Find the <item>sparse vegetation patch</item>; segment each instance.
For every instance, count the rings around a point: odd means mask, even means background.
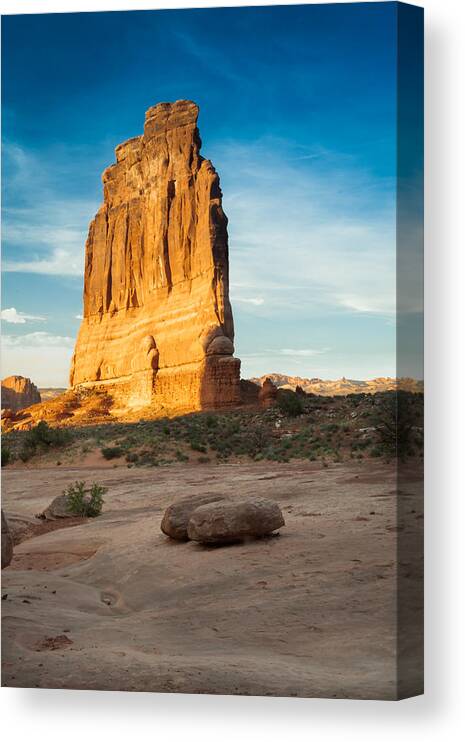
[[[12,431],[2,436],[8,464],[17,459],[26,463],[33,457],[44,457],[48,464],[57,465],[56,449],[60,450],[59,459],[63,466],[99,449],[105,459],[136,467],[147,466],[155,467],[188,462],[218,463],[245,458],[256,461],[268,460],[284,463],[297,459],[319,462],[324,465],[341,463],[349,459],[383,458],[422,456],[423,438],[423,394],[408,392],[386,392],[374,394],[360,394],[327,398],[321,396],[296,394],[289,390],[280,390],[277,404],[267,409],[247,408],[217,412],[199,412],[176,417],[132,422],[117,422],[62,428],[51,428],[43,421],[30,431]]]
[[[108,489],[96,483],[87,488],[85,481],[77,481],[70,485],[63,493],[67,498],[69,511],[78,516],[87,517],[96,517],[101,514],[103,503],[104,503],[103,496]]]

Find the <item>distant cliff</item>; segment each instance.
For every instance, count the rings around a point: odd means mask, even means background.
[[[32,383],[30,379],[19,375],[15,375],[3,379],[1,383],[1,405],[2,409],[9,409],[15,412],[37,403],[41,403],[41,396],[37,387]]]

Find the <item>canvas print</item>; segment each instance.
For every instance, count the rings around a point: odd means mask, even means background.
[[[423,284],[423,13],[419,7],[393,2],[19,15],[2,17],[2,685],[20,687],[396,700],[421,693],[423,685],[423,496]]]

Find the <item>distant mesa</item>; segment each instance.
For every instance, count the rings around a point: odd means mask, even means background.
[[[272,373],[263,376],[250,379],[249,381],[263,388],[261,394],[266,394],[263,390],[271,384],[280,389],[289,389],[297,392],[297,394],[311,393],[323,396],[334,396],[361,393],[371,394],[396,390],[403,390],[413,392],[423,392],[423,381],[410,378],[400,378],[380,377],[369,380],[353,380],[343,377],[338,380],[324,380],[316,377],[306,378],[276,373]]]
[[[40,387],[39,390],[42,402],[47,402],[58,397],[66,392],[66,388],[60,387]]]
[[[229,276],[227,218],[223,210],[219,178],[211,162],[200,155],[201,140],[197,126],[198,108],[192,101],[183,100],[173,103],[159,103],[146,112],[144,134],[128,140],[116,148],[116,162],[103,172],[104,201],[90,225],[86,246],[83,317],[72,362],[70,384],[74,390],[90,389],[106,391],[125,409],[150,405],[172,412],[236,406],[240,401],[240,361],[234,357],[234,332],[232,311],[229,299]]]
[[[34,404],[41,403],[41,396],[38,389],[29,378],[18,375],[13,375],[2,380],[1,385],[1,403],[2,409],[9,410],[13,412],[17,412]]]

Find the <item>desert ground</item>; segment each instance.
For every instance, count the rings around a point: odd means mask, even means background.
[[[102,516],[86,520],[73,519],[71,526],[43,532],[25,529],[10,566],[2,571],[3,657],[2,681],[4,686],[199,693],[393,699],[421,689],[421,670],[414,659],[421,654],[421,567],[418,543],[422,526],[422,483],[413,470],[404,471],[399,494],[396,465],[369,458],[322,465],[321,461],[192,463],[146,468],[69,466],[32,468],[8,468],[3,471],[3,507],[7,515],[28,523],[74,480],[98,481],[108,487]],[[278,536],[217,548],[172,541],[159,531],[164,508],[180,497],[196,493],[220,493],[233,497],[264,496],[278,501],[287,522]],[[409,598],[402,607],[405,622],[414,626],[404,648],[404,685],[400,694],[396,666],[398,604],[395,589],[402,584]]]

